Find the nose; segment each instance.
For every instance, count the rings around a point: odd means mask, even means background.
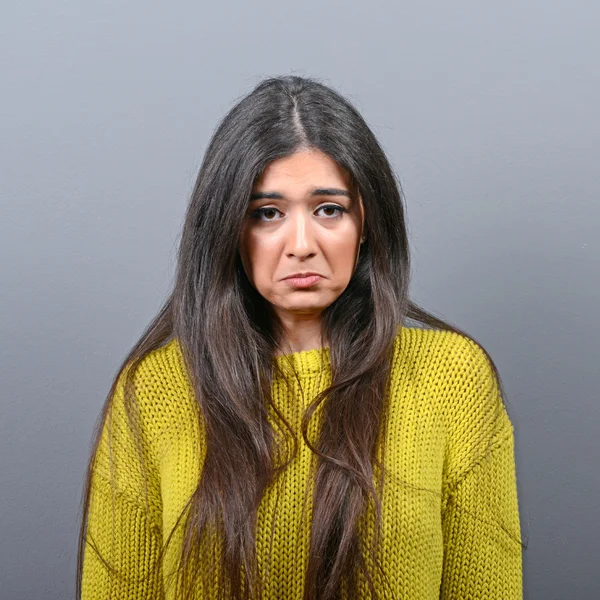
[[[286,232],[286,253],[290,256],[295,256],[301,259],[315,251],[315,233],[313,229],[313,225],[310,220],[310,216],[307,216],[303,211],[299,210],[294,214],[290,215],[288,225]]]

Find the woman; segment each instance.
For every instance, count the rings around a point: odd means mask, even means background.
[[[174,291],[115,376],[97,431],[84,491],[78,562],[77,597],[91,599],[270,598],[332,599],[337,598],[522,598],[521,543],[512,429],[496,367],[485,350],[462,331],[438,319],[409,300],[409,251],[401,191],[383,151],[358,111],[337,92],[312,79],[288,76],[266,79],[232,109],[215,131],[201,166],[183,228]]]

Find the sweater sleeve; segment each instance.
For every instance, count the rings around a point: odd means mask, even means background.
[[[164,597],[158,559],[162,541],[160,529],[153,523],[143,508],[131,498],[122,493],[113,494],[110,483],[97,475],[92,490],[88,519],[82,578],[82,600],[134,600],[159,599]]]
[[[444,541],[444,556],[442,580],[440,591],[440,600],[522,600],[522,559],[517,487],[514,457],[514,436],[510,430],[503,433],[502,438],[495,440],[488,455],[470,469],[454,487],[448,499],[442,514],[442,526]]]
[[[164,597],[159,560],[162,545],[160,479],[153,446],[149,443],[148,424],[151,420],[151,404],[143,386],[136,385],[137,407],[136,420],[140,427],[140,446],[136,442],[131,423],[124,409],[124,373],[118,382],[108,416],[102,427],[100,439],[93,463],[89,505],[86,524],[85,547],[82,569],[81,600],[134,600],[159,599]]]

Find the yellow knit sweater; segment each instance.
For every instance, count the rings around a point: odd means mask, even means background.
[[[439,493],[433,494],[389,481],[383,493],[383,535],[380,559],[394,591],[384,588],[374,574],[380,597],[411,600],[452,599],[518,600],[522,598],[522,561],[513,428],[500,397],[492,369],[481,349],[468,339],[451,332],[400,327],[395,342],[391,392],[392,396],[385,465],[401,482]],[[82,588],[82,600],[173,599],[172,588],[165,584],[182,537],[176,534],[157,576],[143,579],[156,563],[158,553],[198,482],[202,448],[189,381],[185,372],[179,344],[174,340],[146,356],[135,378],[148,472],[148,503],[145,499],[136,448],[130,436],[122,405],[122,387],[117,387],[111,424],[114,437],[109,461],[106,422],[95,462],[87,534],[107,561],[122,573],[122,578],[111,576],[89,545],[85,552]],[[301,378],[289,393],[280,379],[273,380],[273,399],[297,432],[301,451],[277,484],[281,487],[266,598],[302,599],[310,529],[300,526],[303,494],[311,482],[308,476],[312,454],[299,433],[302,410],[331,380],[328,348],[288,354]],[[269,547],[269,535],[278,491],[270,487],[259,509],[257,532],[257,550],[261,574]],[[109,482],[111,462],[118,490],[113,496]],[[197,598],[215,598],[215,590],[198,590]],[[308,439],[316,440],[317,418],[313,417]],[[288,369],[284,356],[276,358],[282,369]],[[325,358],[325,371],[320,371],[320,354]]]

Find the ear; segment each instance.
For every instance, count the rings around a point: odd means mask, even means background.
[[[365,220],[365,216],[364,205],[362,200],[362,196],[360,194],[358,195],[359,205],[360,218],[361,228],[361,243],[365,242],[366,237],[367,236],[363,235]]]

